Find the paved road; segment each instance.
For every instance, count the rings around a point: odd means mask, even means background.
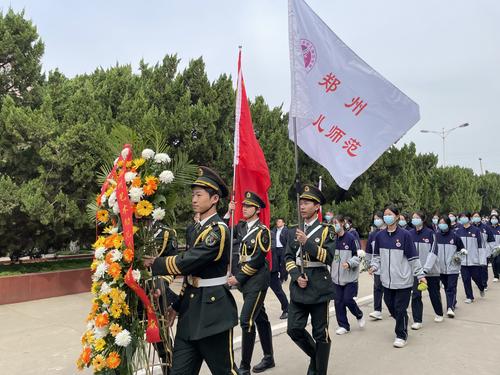
[[[330,329],[333,342],[328,374],[357,374],[410,375],[414,374],[493,375],[500,374],[500,283],[491,284],[485,298],[478,298],[472,306],[461,303],[464,298],[462,285],[459,286],[459,303],[456,319],[447,319],[439,324],[432,321],[434,316],[427,297],[424,295],[424,328],[419,331],[411,331],[407,348],[397,349],[392,348],[394,323],[385,310],[384,320],[376,322],[369,321],[363,330],[357,329],[355,320],[351,316],[352,332],[344,336],[335,336],[336,323],[333,311]],[[38,374],[72,375],[78,373],[73,364],[81,349],[80,338],[85,326],[84,320],[90,305],[90,293],[75,295],[22,303],[0,306],[0,374],[25,375]],[[305,357],[290,340],[285,332],[286,324],[279,320],[280,310],[279,304],[273,293],[269,291],[266,304],[273,325],[275,353],[277,368],[265,372],[271,375],[286,374],[305,374],[308,363]],[[371,278],[366,274],[362,274],[360,280],[360,303],[366,315],[371,311]],[[235,359],[239,364],[239,329],[235,328]],[[260,358],[261,352],[258,343],[254,355],[256,363]],[[235,292],[236,301],[241,305],[241,296]],[[202,374],[210,374],[205,367]],[[82,374],[91,374],[89,370]]]

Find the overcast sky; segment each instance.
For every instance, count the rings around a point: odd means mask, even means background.
[[[500,172],[500,123],[498,111],[500,107],[500,1],[496,0],[358,0],[354,1],[326,0],[307,0],[310,6],[351,49],[420,105],[421,120],[400,142],[414,141],[419,152],[436,152],[442,158],[442,143],[438,135],[420,133],[421,129],[439,130],[469,122],[472,126],[454,131],[447,139],[446,162],[473,168],[479,174],[479,158],[483,159],[484,170]],[[95,68],[130,63],[136,71],[141,58],[152,64],[162,59],[165,54],[178,53],[183,69],[190,59],[203,56],[210,80],[215,80],[222,72],[235,76],[238,44],[243,46],[243,67],[249,98],[262,95],[271,106],[283,105],[287,112],[290,99],[287,4],[285,0],[254,0],[250,1],[218,0],[134,1],[0,0],[0,8],[5,12],[10,5],[16,10],[25,9],[27,17],[33,20],[45,44],[43,67],[46,72],[58,68],[68,77],[91,71]]]

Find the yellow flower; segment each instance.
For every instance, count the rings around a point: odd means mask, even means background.
[[[126,168],[130,169],[131,168],[133,163],[131,162],[133,161],[130,161],[126,162]]]
[[[96,340],[94,344],[94,347],[96,351],[100,352],[105,348],[106,344],[105,340],[102,338],[100,338]]]
[[[123,330],[121,326],[120,325],[116,323],[112,323],[109,328],[111,335],[114,337]]]
[[[149,201],[145,200],[141,200],[137,205],[136,208],[136,212],[141,216],[146,216],[150,215],[153,210],[153,206]]]
[[[127,316],[131,315],[130,314],[129,306],[127,304],[123,304],[123,314]]]
[[[95,243],[92,246],[93,249],[96,249],[100,247],[103,247],[105,242],[106,238],[102,236],[99,236]]]
[[[111,302],[108,294],[104,294],[106,295],[101,295],[100,298],[103,303],[107,305],[109,305]]]
[[[119,249],[120,248],[122,244],[123,238],[119,233],[114,239],[113,242],[114,247],[117,249]]]
[[[109,220],[109,212],[106,210],[99,210],[98,212],[97,210],[96,216],[97,220],[102,223],[107,223]]]
[[[112,232],[115,228],[113,225],[111,225],[107,226],[105,229],[104,227],[103,233],[107,234],[111,234]]]
[[[105,195],[108,197],[113,193],[114,189],[114,188],[115,187],[111,186],[106,190]]]
[[[95,340],[95,338],[92,331],[87,331],[86,336],[86,342],[89,344],[93,344]]]
[[[95,296],[97,295],[101,284],[98,282],[93,282],[91,288],[91,293]]]
[[[133,234],[135,234],[139,231],[139,227],[135,226],[133,226]]]
[[[92,361],[92,365],[95,373],[96,372],[101,371],[106,365],[105,359],[102,355],[98,354]]]
[[[84,364],[82,359],[80,358],[78,358],[76,362],[77,369],[80,371],[82,371],[84,368]]]
[[[119,304],[113,304],[110,309],[111,316],[116,319],[120,318],[121,314],[122,314],[122,310]]]
[[[135,169],[136,167],[136,169],[143,165],[145,163],[145,159],[141,158],[138,158],[133,160],[133,165]]]
[[[93,260],[93,262],[92,262],[90,267],[91,271],[95,271],[99,263],[98,260]]]

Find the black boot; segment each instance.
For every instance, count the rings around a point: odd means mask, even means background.
[[[275,367],[275,363],[274,360],[273,355],[264,355],[264,356],[260,363],[254,366],[252,370],[254,373],[258,373],[263,372],[268,369]]]
[[[241,361],[238,373],[241,375],[250,375],[250,366],[254,347],[256,334],[255,329],[251,332],[247,332],[243,331],[242,334],[241,358]]]
[[[316,374],[319,375],[326,375],[328,370],[328,365],[331,343],[331,342],[326,343],[322,342],[317,342],[316,345]]]
[[[307,375],[317,375],[316,366],[316,362],[315,358],[311,358],[307,373]]]
[[[257,326],[259,336],[262,349],[264,356],[260,363],[253,367],[253,372],[258,373],[262,372],[270,368],[276,367],[273,356],[272,333],[271,326],[266,317],[266,322],[260,322]]]

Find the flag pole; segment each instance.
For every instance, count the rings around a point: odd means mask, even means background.
[[[233,162],[233,178],[231,198],[231,202],[235,202],[235,190],[236,178],[237,154],[236,135],[239,127],[239,123],[236,119],[239,118],[239,114],[235,113],[235,126],[233,142],[234,153]],[[233,242],[234,238],[234,229],[235,225],[234,220],[234,210],[231,210],[230,217],[230,225],[231,223],[230,234],[231,238],[230,245],[229,273],[230,277],[232,274],[233,254],[234,246]],[[236,100],[241,100],[241,97],[238,97],[238,92],[241,88],[240,76],[241,53],[242,45],[239,45],[238,66],[237,91]],[[236,102],[235,108],[235,112],[240,111],[241,111],[241,106],[238,110],[238,106]]]
[[[295,155],[295,170],[296,174],[295,179],[296,199],[297,209],[297,221],[298,229],[302,228],[301,227],[300,203],[300,181],[299,172],[298,153],[297,138],[297,134],[296,117],[293,117],[293,127],[294,141],[295,147],[294,145]],[[303,256],[303,250],[301,245],[299,245],[299,251],[301,262],[300,266],[301,274],[304,275]]]

